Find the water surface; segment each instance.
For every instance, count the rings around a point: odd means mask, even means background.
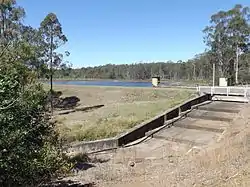
[[[59,85],[75,85],[92,86],[109,86],[126,87],[152,87],[152,83],[150,82],[145,82],[123,81],[54,81],[54,84]]]

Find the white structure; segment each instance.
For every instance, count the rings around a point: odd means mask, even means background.
[[[226,78],[220,78],[219,81],[219,86],[224,87],[228,86],[228,83]]]
[[[152,83],[153,87],[158,87],[158,86],[160,82],[160,77],[152,77]]]

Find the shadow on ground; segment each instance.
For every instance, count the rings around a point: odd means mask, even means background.
[[[75,181],[69,180],[61,180],[53,182],[52,182],[48,184],[41,186],[44,187],[94,187],[96,186],[95,183],[90,183],[82,184]]]

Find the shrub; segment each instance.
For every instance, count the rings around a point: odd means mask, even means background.
[[[22,65],[17,63],[15,64],[4,68],[0,68],[0,101],[1,105],[0,110],[0,186],[34,186],[50,179],[58,173],[65,164],[56,133],[55,133],[53,124],[49,122],[49,118],[46,112],[46,94],[41,85],[32,79],[32,73]]]

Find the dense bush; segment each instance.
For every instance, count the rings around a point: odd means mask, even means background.
[[[46,113],[45,103],[46,101],[46,94],[43,89],[42,86],[33,80],[31,72],[21,64],[15,63],[14,65],[4,66],[4,68],[0,68],[0,101],[1,105],[0,110],[0,186],[33,186],[36,184],[43,182],[57,174],[60,168],[65,164],[60,150],[60,146],[52,123],[49,123],[49,119]]]

